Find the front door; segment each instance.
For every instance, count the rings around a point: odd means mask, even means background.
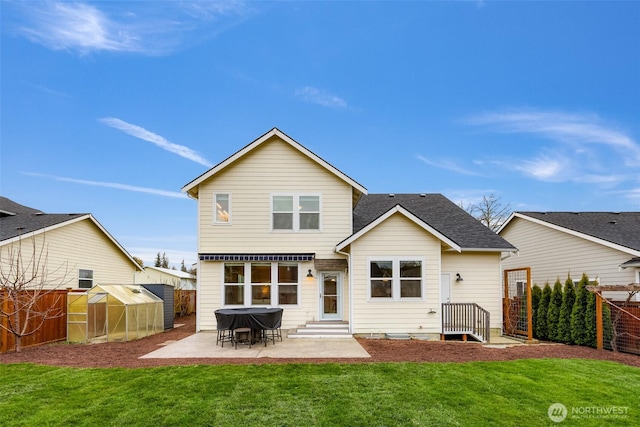
[[[341,277],[340,273],[321,273],[321,279],[320,299],[321,301],[321,320],[342,320],[342,312]]]

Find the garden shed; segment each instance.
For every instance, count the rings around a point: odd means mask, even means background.
[[[68,294],[67,333],[67,339],[71,342],[106,341],[131,341],[164,331],[163,308],[163,301],[158,297],[143,287],[136,285],[97,285],[85,292],[73,292]]]
[[[164,330],[171,329],[174,327],[174,310],[175,312],[174,303],[174,295],[175,289],[173,286],[166,284],[142,284],[143,287],[155,295],[163,300],[164,306]]]

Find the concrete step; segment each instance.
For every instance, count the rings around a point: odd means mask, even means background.
[[[349,327],[348,322],[340,321],[336,321],[332,322],[308,322],[304,325],[289,331],[287,335],[288,338],[349,338],[353,336],[349,332]]]

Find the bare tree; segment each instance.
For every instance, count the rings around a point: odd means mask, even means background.
[[[465,210],[493,231],[497,231],[508,218],[510,214],[511,209],[509,204],[503,205],[499,197],[493,194],[483,196],[482,201],[476,204],[469,204]]]
[[[61,297],[57,296],[51,301],[43,304],[43,298],[68,282],[68,271],[66,263],[51,272],[48,268],[48,254],[44,241],[39,249],[35,239],[31,239],[32,243],[30,250],[23,251],[22,239],[15,245],[8,245],[0,247],[0,328],[7,331],[15,337],[15,352],[21,351],[22,338],[34,334],[44,325],[47,320],[64,316],[65,311],[59,307]]]

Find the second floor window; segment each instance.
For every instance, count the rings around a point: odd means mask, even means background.
[[[272,198],[272,230],[302,231],[303,230],[320,230],[320,196],[316,195],[274,195]]]
[[[214,223],[219,224],[229,224],[231,219],[230,216],[230,194],[226,193],[216,193],[214,196]]]

